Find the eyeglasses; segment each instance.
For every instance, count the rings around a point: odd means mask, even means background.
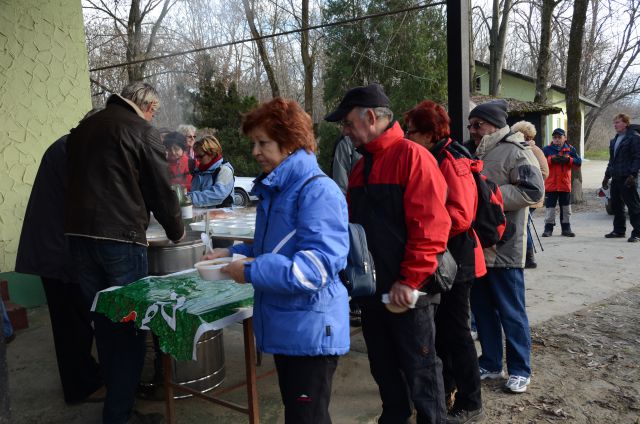
[[[469,131],[472,127],[473,128],[476,130],[480,129],[480,128],[486,123],[482,121],[478,121],[468,125],[466,127]]]
[[[195,139],[197,137],[194,135],[187,135],[186,138],[191,138]]]
[[[353,123],[353,122],[347,120],[343,120],[339,122],[338,125],[343,128],[352,128],[354,124]]]

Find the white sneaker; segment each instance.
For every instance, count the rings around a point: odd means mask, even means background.
[[[505,389],[511,392],[516,393],[522,393],[526,391],[528,386],[530,383],[530,378],[521,376],[514,375],[510,375],[508,380],[505,385]]]
[[[503,370],[495,371],[490,371],[485,369],[481,367],[479,367],[480,374],[480,378],[481,380],[488,379],[498,379],[505,378],[505,374]]]

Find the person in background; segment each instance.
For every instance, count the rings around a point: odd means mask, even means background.
[[[178,184],[190,191],[191,188],[192,174],[195,164],[194,160],[189,159],[185,151],[186,147],[186,138],[180,132],[170,132],[165,138],[163,143],[167,150],[167,159],[169,167],[170,183],[172,185]]]
[[[186,153],[189,159],[195,160],[196,158],[194,149],[194,145],[196,140],[196,128],[192,125],[182,124],[178,126],[176,131],[184,135],[186,139]]]
[[[65,201],[65,230],[74,266],[74,281],[79,282],[88,310],[97,292],[115,286],[125,286],[148,275],[146,230],[151,212],[165,230],[167,238],[177,243],[185,236],[178,200],[170,186],[164,147],[160,142],[159,133],[150,123],[159,106],[159,98],[155,89],[147,83],[137,82],[125,86],[120,95],[114,94],[109,97],[105,109],[84,120],[67,137],[67,189]],[[115,323],[102,314],[93,313],[97,349],[107,391],[103,412],[103,424],[160,423],[164,417],[159,414],[144,415],[132,410],[144,360],[147,332],[136,329],[133,322]]]
[[[345,196],[347,192],[348,180],[349,176],[353,168],[362,155],[356,151],[349,137],[344,136],[340,136],[334,148],[333,159],[331,169],[331,174],[332,178],[340,188]],[[354,326],[361,326],[361,311],[356,301],[352,298],[349,303],[350,307],[351,324]]]
[[[581,166],[582,160],[578,155],[576,149],[567,143],[565,131],[561,128],[556,128],[552,134],[552,143],[544,148],[543,151],[547,159],[549,167],[549,176],[545,182],[545,227],[542,237],[551,237],[555,223],[555,212],[556,204],[560,204],[560,212],[561,234],[568,237],[575,237],[575,233],[572,231],[570,223],[571,209],[571,188],[572,166]]]
[[[627,242],[640,242],[640,197],[638,193],[638,172],[640,168],[640,133],[630,128],[630,116],[621,112],[614,117],[613,124],[616,135],[610,142],[609,149],[610,157],[602,184],[603,189],[608,189],[610,178],[611,182],[610,200],[614,215],[613,224],[613,231],[605,235],[606,238],[624,238],[626,230],[626,217],[624,209],[625,203],[628,210],[630,223],[633,229]]]
[[[64,234],[65,199],[67,182],[67,159],[66,152],[67,134],[52,144],[44,153],[34,181],[24,218],[16,260],[15,270],[21,273],[37,275],[41,277],[49,311],[58,368],[65,402],[69,404],[79,402],[103,400],[106,393],[100,368],[92,354],[94,333],[89,312],[78,281],[73,278],[73,266],[67,240]],[[85,119],[98,112],[100,109],[94,109],[85,115]]]
[[[471,168],[471,156],[467,149],[450,138],[450,118],[443,107],[427,99],[404,114],[406,126],[405,137],[425,147],[436,159],[448,187],[446,206],[452,223],[447,246],[458,266],[455,282],[450,291],[441,294],[441,300],[435,316],[436,332],[436,351],[443,364],[443,376],[445,397],[450,398],[455,391],[455,400],[448,414],[447,423],[466,423],[473,419],[477,420],[483,417],[481,394],[481,386],[477,355],[469,324],[470,316],[469,298],[473,280],[487,274],[482,248],[472,225],[476,213],[478,198],[477,189]]]
[[[324,117],[326,121],[340,123],[343,135],[348,136],[363,156],[349,177],[348,196],[350,221],[363,226],[376,269],[376,295],[357,298],[362,311],[362,327],[372,374],[378,386],[382,404],[382,413],[377,423],[384,424],[406,423],[416,410],[418,424],[443,422],[446,418],[441,362],[435,351],[435,333],[434,314],[441,295],[419,292],[438,267],[438,254],[444,253],[452,222],[445,207],[447,186],[434,158],[426,149],[405,139],[403,130],[393,118],[389,99],[379,84],[349,89],[335,111]],[[389,302],[387,308],[382,302],[382,294],[388,294]],[[405,311],[394,314],[388,308]]]
[[[502,239],[494,246],[483,249],[488,274],[474,283],[471,292],[471,306],[476,322],[482,352],[479,361],[481,379],[504,379],[503,364],[503,331],[506,341],[506,361],[509,377],[504,387],[507,392],[524,393],[530,383],[531,367],[531,343],[529,323],[525,303],[525,285],[523,268],[525,261],[525,236],[528,214],[528,207],[537,203],[543,198],[544,184],[539,166],[531,148],[523,144],[524,138],[521,133],[512,133],[507,123],[507,101],[499,100],[478,105],[469,112],[470,150],[486,164],[482,174],[499,186],[503,196],[506,226]]]
[[[164,143],[164,140],[167,135],[173,131],[169,128],[166,127],[157,128],[160,135],[160,139],[161,143]]]
[[[197,207],[231,207],[233,204],[234,170],[231,164],[223,159],[221,144],[215,136],[207,135],[198,140],[194,145],[195,156],[199,163],[194,171],[190,194],[193,205]]]
[[[530,146],[539,164],[543,180],[546,180],[549,175],[549,166],[543,151],[535,144],[535,138],[537,131],[535,127],[532,123],[522,120],[511,126],[511,132],[519,132],[523,134],[526,145]],[[534,242],[532,234],[532,229],[533,223],[531,219],[536,209],[544,206],[542,201],[529,207],[529,217],[527,225],[527,244],[525,262],[525,268],[536,268],[537,264],[535,260],[534,246]]]
[[[255,183],[254,190],[259,196],[254,243],[237,244],[228,249],[215,249],[209,258],[242,254],[249,258],[245,261],[236,261],[224,268],[236,282],[250,284],[254,287],[254,328],[258,350],[273,354],[285,413],[285,424],[330,424],[329,406],[333,376],[340,356],[348,353],[350,341],[347,292],[338,275],[345,266],[349,248],[348,215],[345,198],[336,184],[320,170],[314,152],[316,147],[311,118],[295,101],[276,97],[245,115],[241,130],[253,142],[252,153],[262,170]]]

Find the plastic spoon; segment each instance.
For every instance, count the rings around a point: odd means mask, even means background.
[[[211,240],[209,236],[205,233],[201,233],[201,239],[206,248],[205,254],[210,253],[212,253],[213,250],[211,244]]]

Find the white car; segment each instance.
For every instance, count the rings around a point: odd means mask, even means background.
[[[233,200],[234,206],[249,206],[250,202],[259,200],[257,197],[249,194],[253,186],[253,180],[256,178],[250,177],[235,177],[234,188]]]

